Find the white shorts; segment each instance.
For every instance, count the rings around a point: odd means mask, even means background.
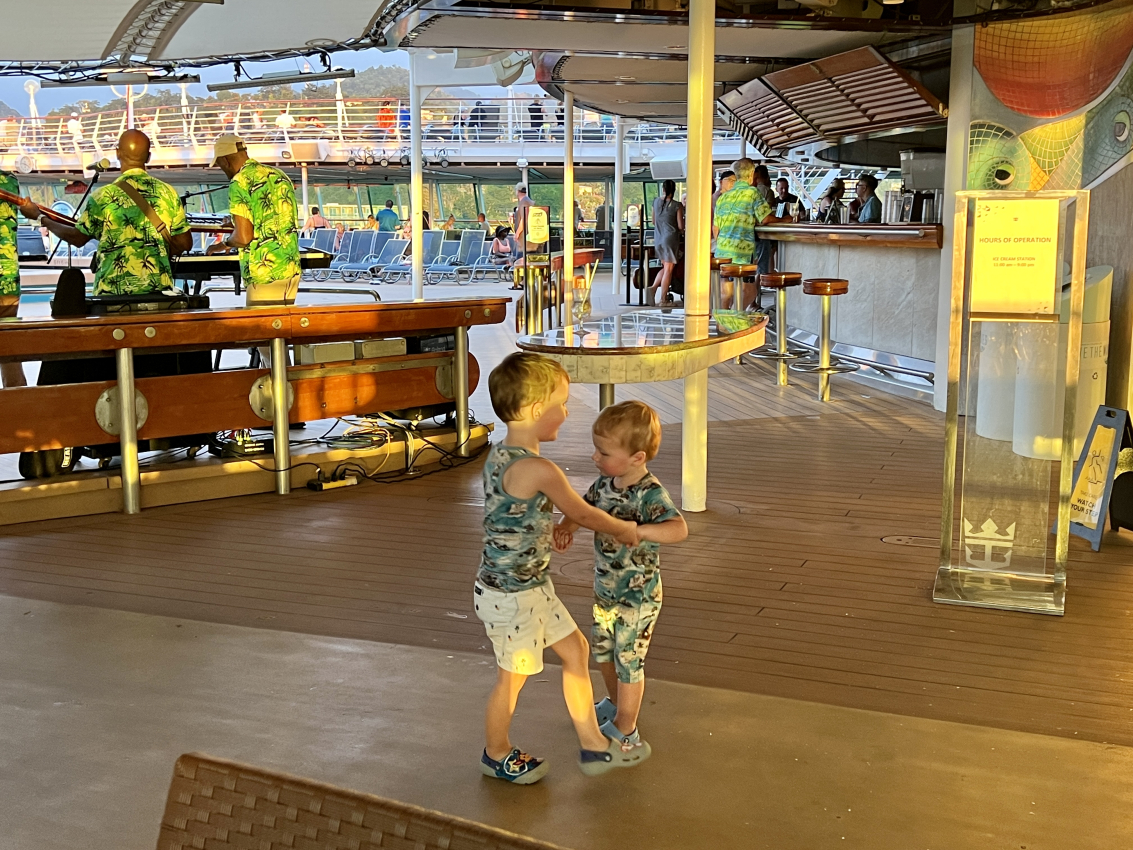
[[[510,672],[527,675],[535,674],[543,671],[543,650],[574,633],[578,628],[572,617],[556,594],[549,578],[545,585],[513,593],[507,593],[486,587],[477,581],[474,590],[474,605],[477,616],[485,625],[487,634],[491,640],[498,666]]]

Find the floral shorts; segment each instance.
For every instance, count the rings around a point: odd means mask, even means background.
[[[599,663],[614,662],[619,682],[634,683],[644,680],[644,663],[656,621],[661,608],[661,593],[659,585],[654,599],[646,599],[636,605],[596,601],[593,609],[594,621],[591,634],[594,657]]]

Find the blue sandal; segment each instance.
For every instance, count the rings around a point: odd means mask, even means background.
[[[485,750],[482,755],[481,768],[483,774],[519,785],[533,784],[543,777],[549,770],[549,764],[543,759],[533,757],[523,752],[516,747],[511,752],[501,760],[497,761],[490,758]]]

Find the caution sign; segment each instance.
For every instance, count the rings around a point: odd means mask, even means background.
[[[1093,551],[1099,551],[1111,497],[1120,451],[1133,446],[1133,428],[1127,411],[1102,406],[1098,408],[1086,440],[1082,453],[1075,466],[1070,508],[1070,532],[1090,541]]]
[[[526,240],[531,247],[548,242],[550,238],[549,215],[549,208],[532,206],[526,208],[527,225],[526,232]]]
[[[1056,313],[1056,288],[1058,284],[1058,258],[1060,203],[1058,199],[1017,199],[997,200],[981,198],[976,202],[972,255],[971,317],[981,320],[1040,320]]]
[[[1089,529],[1097,529],[1101,515],[1101,507],[1107,488],[1107,484],[1113,479],[1110,470],[1116,434],[1116,429],[1099,425],[1094,431],[1089,442],[1086,446],[1083,458],[1083,467],[1074,488],[1071,499],[1071,520]]]

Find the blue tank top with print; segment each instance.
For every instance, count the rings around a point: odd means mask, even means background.
[[[517,592],[546,584],[552,547],[553,507],[549,498],[541,492],[526,501],[512,497],[503,489],[503,478],[507,468],[518,459],[539,456],[525,448],[494,444],[488,455],[483,474],[485,496],[484,549],[476,580],[485,586],[504,592]]]

